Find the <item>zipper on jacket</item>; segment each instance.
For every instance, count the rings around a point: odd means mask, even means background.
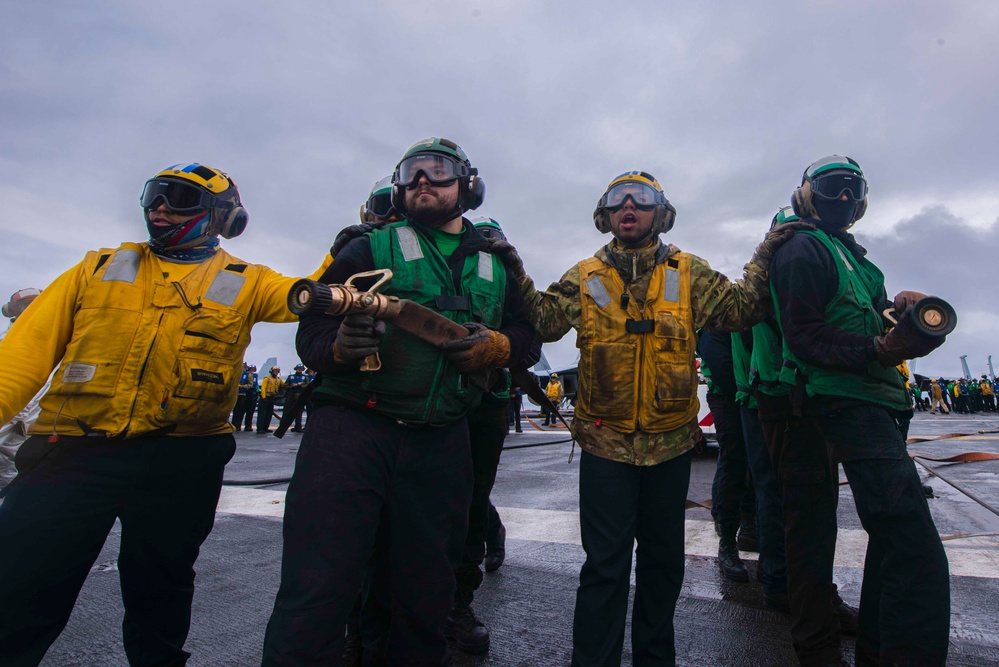
[[[133,416],[135,407],[139,394],[143,377],[148,365],[151,352],[155,344],[156,339],[158,335],[158,331],[165,313],[161,311],[154,335],[151,341],[141,368],[136,384],[136,390],[130,410],[127,424],[124,430],[127,432]],[[166,397],[161,403],[161,409],[164,409],[169,397]]]

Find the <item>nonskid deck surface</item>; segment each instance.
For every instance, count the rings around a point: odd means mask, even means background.
[[[536,429],[525,421],[523,434],[510,433],[492,498],[507,527],[507,557],[502,569],[487,575],[473,606],[492,634],[490,653],[478,658],[455,652],[455,665],[569,665],[572,615],[579,570],[584,559],[578,529],[578,447],[570,464],[568,443],[519,448],[567,438],[565,429]],[[186,647],[192,654],[190,667],[258,666],[264,630],[278,586],[285,484],[225,486],[214,529],[199,557],[192,627]],[[999,461],[962,464],[927,463],[964,492],[918,469],[937,497],[928,501],[949,556],[952,579],[952,621],[949,665],[999,666],[999,628],[994,621],[999,591],[999,517],[980,503],[999,509]],[[746,554],[753,582],[741,585],[723,580],[716,565],[717,542],[707,509],[687,510],[686,575],[676,614],[678,665],[794,665],[786,616],[765,608],[755,576],[755,554]],[[84,588],[67,628],[41,663],[46,667],[104,667],[127,664],[120,644],[122,611],[115,560],[120,532],[116,525]],[[908,445],[910,452],[940,458],[967,451],[999,452],[999,419],[993,415],[944,416],[916,413],[909,436],[951,436]],[[239,449],[226,471],[227,481],[278,481],[291,475],[300,435],[288,434],[283,440],[253,433],[237,433]],[[835,579],[844,598],[855,606],[859,600],[866,536],[857,519],[848,485],[841,486]],[[712,458],[694,458],[689,499],[708,500],[715,462]],[[626,636],[624,664],[630,664],[630,636]],[[843,655],[852,660],[852,641],[845,640]]]

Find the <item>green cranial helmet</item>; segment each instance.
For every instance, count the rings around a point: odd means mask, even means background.
[[[839,155],[829,155],[813,162],[803,172],[801,185],[794,191],[791,202],[794,213],[803,218],[818,218],[841,228],[847,228],[862,217],[866,211],[868,187],[866,178],[858,162],[851,158]]]
[[[472,220],[471,222],[484,238],[495,238],[500,240],[507,241],[507,238],[500,225],[496,220],[488,217],[479,217]]]
[[[454,211],[446,212],[445,216],[454,217],[479,207],[484,202],[485,188],[484,182],[479,178],[477,169],[471,166],[468,156],[456,143],[445,138],[431,137],[414,144],[407,150],[393,172],[391,200],[392,206],[403,215],[408,215],[405,205],[405,189],[415,186],[422,174],[433,186],[446,187],[457,181],[459,186],[457,204]]]
[[[791,206],[786,206],[779,210],[772,220],[770,228],[772,230],[777,226],[784,223],[797,221],[801,219],[798,215],[795,214]]]
[[[360,218],[362,222],[373,223],[385,222],[396,213],[391,203],[392,181],[392,176],[390,175],[381,179],[374,184],[367,200],[361,208]]]

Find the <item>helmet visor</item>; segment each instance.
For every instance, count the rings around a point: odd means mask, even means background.
[[[812,195],[825,200],[837,200],[845,193],[851,202],[860,202],[867,196],[867,184],[865,179],[857,173],[848,171],[840,171],[820,174],[812,179],[811,184]]]
[[[448,156],[437,154],[419,154],[403,159],[397,169],[396,183],[404,187],[410,187],[418,181],[420,173],[424,174],[429,182],[436,186],[444,186],[449,185],[459,178],[471,175],[468,167],[460,162]]]
[[[631,198],[636,208],[645,211],[653,210],[656,206],[667,203],[664,194],[647,184],[638,182],[622,182],[613,186],[604,194],[599,203],[599,207],[612,211],[616,211],[623,207],[627,199]]]
[[[145,185],[139,201],[143,209],[151,209],[156,205],[158,200],[162,198],[170,210],[176,212],[191,212],[211,208],[217,201],[216,197],[195,185],[172,180],[156,179],[150,179]]]

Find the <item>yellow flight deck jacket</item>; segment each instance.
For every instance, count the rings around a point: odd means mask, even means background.
[[[152,433],[179,436],[231,433],[228,417],[236,398],[245,350],[250,341],[250,328],[257,322],[291,322],[297,319],[287,308],[287,295],[296,278],[284,276],[264,266],[243,262],[220,249],[214,256],[192,267],[180,264],[173,280],[162,274],[173,264],[153,256],[146,243],[124,243],[118,248],[88,252],[83,261],[56,279],[18,320],[0,346],[0,423],[6,422],[35,394],[58,364],[50,389],[40,401],[41,414],[29,432],[33,434],[100,435],[132,438]]]

